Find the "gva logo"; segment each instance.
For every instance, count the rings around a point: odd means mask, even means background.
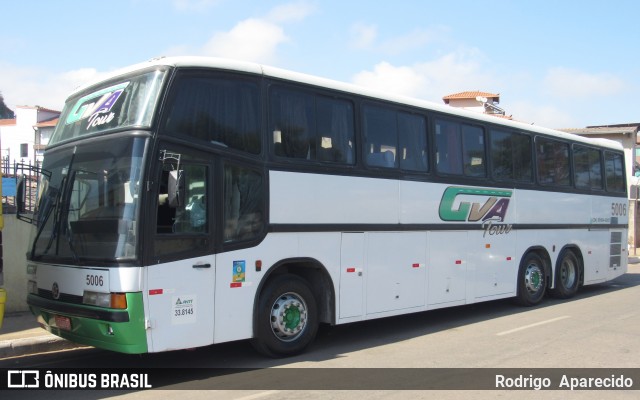
[[[439,215],[442,221],[453,221],[476,222],[482,221],[482,226],[484,230],[484,235],[508,234],[512,228],[512,224],[495,224],[504,221],[513,191],[507,190],[481,189],[466,187],[448,187],[443,194],[439,209]],[[457,209],[455,206],[458,196],[486,197],[485,203],[465,201],[460,200]]]
[[[88,124],[87,129],[110,122],[115,117],[114,113],[110,112],[112,108],[116,103],[122,93],[129,84],[129,82],[125,82],[94,92],[79,99],[74,106],[67,117],[65,123],[70,124],[88,118]]]

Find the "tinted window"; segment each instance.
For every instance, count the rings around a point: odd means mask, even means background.
[[[248,240],[256,238],[263,231],[265,215],[264,211],[265,191],[262,175],[256,171],[244,167],[232,165],[226,165],[224,169],[224,197],[223,201],[224,215],[224,228],[223,238],[225,242]]]
[[[498,180],[504,180],[523,181],[530,182],[532,179],[532,161],[531,138],[526,135],[500,131],[491,131],[491,150],[492,172],[493,177]]]
[[[483,129],[467,125],[461,125],[463,144],[463,152],[464,172],[465,176],[486,177],[485,146]]]
[[[486,177],[486,171],[484,132],[482,128],[455,122],[436,120],[436,164],[438,172],[449,174],[456,174],[474,177]]]
[[[605,162],[606,184],[607,191],[614,192],[625,192],[626,188],[625,187],[624,168],[623,155],[609,152],[605,152]]]
[[[599,150],[580,145],[573,145],[574,177],[576,188],[589,189],[603,189],[603,184],[602,177],[601,154]]]
[[[273,151],[276,156],[303,160],[351,164],[355,163],[354,150],[354,134],[353,107],[350,101],[321,96],[316,94],[276,87],[270,91],[270,130],[272,134]]]
[[[253,81],[236,79],[230,76],[218,74],[183,73],[176,78],[172,86],[168,102],[166,117],[162,126],[162,134],[184,136],[206,143],[230,148],[254,154],[260,153],[261,147],[259,132],[260,113],[259,100],[259,89],[257,83]]]
[[[398,120],[399,144],[399,153],[400,168],[404,170],[415,171],[428,171],[428,156],[426,119],[420,115],[404,113],[398,113],[397,122]]]
[[[562,142],[539,137],[536,140],[536,151],[538,178],[539,183],[543,184],[561,186],[570,186],[569,144]]]
[[[428,171],[428,153],[426,120],[424,116],[402,112],[378,106],[364,106],[365,161],[367,165],[375,167],[399,168],[408,171]]]
[[[397,166],[397,160],[398,130],[396,112],[385,108],[373,106],[364,106],[364,126],[365,148],[364,155],[366,164],[375,167],[380,167],[393,168]]]

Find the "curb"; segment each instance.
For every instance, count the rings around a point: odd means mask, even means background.
[[[62,338],[51,335],[0,341],[0,359],[30,355],[40,353],[78,348],[87,346],[74,343]]]

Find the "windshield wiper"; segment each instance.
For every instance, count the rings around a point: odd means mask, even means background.
[[[66,215],[68,220],[68,211],[75,174],[72,168],[76,153],[77,146],[75,146],[66,170],[66,176],[61,180],[60,189],[57,194],[54,210],[54,220],[51,235],[48,243],[42,254],[47,254],[55,239],[56,245],[55,255],[59,254],[59,234],[61,219]],[[67,236],[74,261],[77,261],[78,257],[72,244],[72,240]],[[65,228],[65,234],[69,233]]]

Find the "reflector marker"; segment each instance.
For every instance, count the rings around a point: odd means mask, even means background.
[[[163,294],[163,289],[153,289],[149,290],[149,295],[156,295]]]

